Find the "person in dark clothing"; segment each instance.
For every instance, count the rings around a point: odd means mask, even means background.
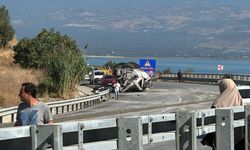
[[[182,76],[182,72],[179,70],[177,74],[178,78],[178,81],[181,82]]]

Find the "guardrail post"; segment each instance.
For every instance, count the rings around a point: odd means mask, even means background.
[[[54,129],[53,136],[53,141],[52,146],[53,150],[59,150],[63,149],[63,143],[62,130],[62,126],[60,125],[53,125],[53,131]]]
[[[148,143],[151,143],[153,139],[152,138],[152,124],[153,118],[150,116],[148,116]]]
[[[59,113],[58,108],[58,107],[56,107],[56,114],[59,114],[58,111]]]
[[[11,115],[11,122],[14,122],[15,118],[15,114],[13,112]]]
[[[83,146],[84,140],[83,136],[84,124],[82,123],[78,123],[78,150],[84,150]]]
[[[36,126],[31,126],[30,129],[31,138],[32,144],[31,146],[32,150],[36,150],[37,144],[38,146],[37,142],[38,142],[36,134],[37,130],[36,132]]]
[[[119,118],[117,119],[118,131],[118,149],[121,150],[143,150],[143,143],[142,126],[142,122],[141,118]]]
[[[216,112],[216,146],[217,150],[234,150],[234,123],[233,125],[234,117],[233,110],[231,109],[226,108],[222,108],[220,109],[216,109],[215,114]]]
[[[196,147],[197,140],[196,135],[197,135],[196,130],[196,125],[197,127],[196,120],[196,113],[194,112],[182,111],[184,112],[180,112],[176,113],[176,149],[179,150],[194,150],[198,149]]]
[[[249,150],[250,148],[250,105],[246,105],[244,108],[245,112],[245,150]]]
[[[53,150],[61,150],[63,149],[62,128],[60,125],[39,125],[37,126],[31,126],[31,139],[32,143],[31,148],[33,150],[41,150],[45,148],[49,144],[51,144]]]
[[[64,106],[60,107],[62,108],[62,113],[64,113]]]
[[[69,105],[65,106],[67,107],[67,112],[71,111],[70,110],[69,106],[70,107]]]

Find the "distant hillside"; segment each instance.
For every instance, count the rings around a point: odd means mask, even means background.
[[[62,2],[58,0],[52,1],[47,0],[39,2],[30,0],[25,3],[17,1],[11,1],[4,0],[4,3],[8,4],[11,13],[12,23],[14,26],[18,37],[21,38],[26,36],[30,37],[39,32],[43,28],[48,28],[53,27],[62,32],[67,34],[77,40],[80,48],[87,43],[89,46],[85,53],[92,55],[116,55],[123,56],[127,55],[132,56],[140,54],[140,56],[155,56],[202,57],[244,59],[250,59],[250,31],[249,27],[250,21],[250,0],[201,0],[139,0],[131,2],[122,0],[108,0],[104,1],[96,0],[88,0],[84,1],[78,0],[74,2]]]
[[[22,69],[17,65],[13,63],[13,57],[14,53],[12,49],[13,45],[17,44],[16,40],[13,40],[9,49],[4,50],[0,48],[0,90],[0,108],[3,107],[12,106],[17,105],[20,101],[19,96],[18,96],[21,85],[24,82],[31,82],[38,83],[38,80],[41,75],[39,72],[30,70]]]

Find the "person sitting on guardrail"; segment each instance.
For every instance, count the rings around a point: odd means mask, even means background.
[[[232,107],[235,106],[243,106],[244,104],[242,100],[242,98],[237,87],[237,86],[232,79],[226,78],[223,79],[218,81],[219,85],[220,94],[216,100],[213,103],[211,107],[212,108]],[[244,138],[244,128],[242,127],[238,127],[240,128],[234,128],[234,138],[235,150],[244,150],[245,145]],[[213,148],[213,150],[216,150],[216,144],[215,133],[210,133],[205,136],[201,142],[203,145],[207,145]]]
[[[51,112],[48,106],[45,104],[39,101],[36,97],[37,92],[37,88],[33,83],[27,82],[28,83],[23,83],[19,94],[20,97],[22,102],[19,105],[17,110],[17,114],[15,126],[34,125],[36,125],[49,124],[53,122],[53,120]]]
[[[232,79],[226,78],[223,79],[218,81],[219,85],[220,94],[218,98],[213,102],[212,107],[213,108],[229,107],[236,106],[243,106],[244,104],[242,100],[242,98],[237,87],[237,86]]]

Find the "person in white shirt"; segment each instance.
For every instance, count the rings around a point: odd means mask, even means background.
[[[121,86],[118,81],[114,84],[115,98],[116,99],[118,99],[119,94]]]

